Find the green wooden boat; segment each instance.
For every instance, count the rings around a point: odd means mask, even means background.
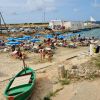
[[[31,95],[35,84],[36,76],[35,71],[30,68],[27,67],[25,68],[21,71],[11,80],[6,88],[5,92],[4,93],[5,96],[7,100],[25,100],[29,99]]]

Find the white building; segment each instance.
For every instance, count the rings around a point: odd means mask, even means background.
[[[54,20],[50,22],[49,21],[49,26],[51,29],[58,30],[64,29],[67,30],[71,30],[72,31],[77,30],[84,29],[84,23],[80,21],[64,21],[58,20]]]
[[[70,30],[73,31],[77,30],[84,29],[84,23],[80,21],[68,21],[66,22],[65,23],[65,28]]]
[[[54,30],[60,30],[64,28],[64,24],[63,26],[64,22],[65,21],[59,20],[53,20],[49,22],[49,28],[50,28]]]

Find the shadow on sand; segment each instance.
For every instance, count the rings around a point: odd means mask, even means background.
[[[53,86],[51,82],[48,78],[49,77],[39,77],[41,78],[37,78],[36,84],[34,89],[30,100],[43,100],[44,97],[48,95],[48,93],[53,92]]]

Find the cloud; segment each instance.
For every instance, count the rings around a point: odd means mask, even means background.
[[[7,14],[9,13],[11,15],[17,15],[21,13],[25,13],[26,11],[26,13],[30,12],[39,11],[48,11],[46,12],[50,11],[54,11],[56,9],[56,5],[55,1],[57,0],[8,0],[10,1],[6,0],[0,0],[1,1],[0,6],[0,10],[3,10],[1,11]]]
[[[29,10],[36,11],[36,10],[40,10],[51,11],[56,9],[55,4],[55,0],[27,0],[27,5],[29,8]]]
[[[94,0],[92,4],[93,7],[100,8],[100,2],[99,4],[98,0]]]

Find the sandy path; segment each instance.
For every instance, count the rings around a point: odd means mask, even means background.
[[[53,100],[100,100],[100,93],[99,95],[100,91],[100,86],[99,88],[100,83],[100,79],[96,79],[95,81],[85,81],[77,83],[74,83],[74,85],[72,84],[67,86],[61,91],[60,91],[58,95],[55,95],[57,96],[52,99]]]

